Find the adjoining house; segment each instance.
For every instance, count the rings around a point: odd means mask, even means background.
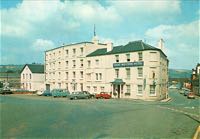
[[[44,89],[44,83],[45,79],[44,70],[44,65],[40,64],[26,64],[23,68],[21,72],[21,88],[27,90],[31,91],[35,91],[39,90]]]
[[[200,96],[200,86],[199,88],[200,84],[200,63],[197,64],[195,69],[192,69],[192,75],[191,79],[192,83],[192,90],[195,94]]]
[[[83,42],[74,44],[64,45],[60,47],[46,51],[45,54],[45,71],[46,79],[45,83],[47,89],[61,88],[69,90],[70,92],[83,90],[88,91],[92,93],[107,92],[111,94],[115,98],[130,98],[135,99],[154,100],[165,99],[168,95],[167,85],[168,81],[168,61],[167,57],[163,51],[164,46],[162,38],[158,44],[158,48],[152,46],[143,42],[142,40],[130,42],[128,44],[114,47],[112,43],[108,43],[104,44],[99,42],[95,35],[92,42]]]

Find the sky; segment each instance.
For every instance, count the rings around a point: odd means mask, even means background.
[[[109,41],[113,42],[114,46],[120,45],[124,45],[131,41],[142,40],[151,45],[157,47],[158,39],[163,38],[165,42],[164,47],[165,47],[164,51],[169,59],[169,68],[182,69],[191,69],[195,67],[197,63],[200,63],[199,32],[200,2],[197,0],[175,0],[171,1],[163,0],[140,0],[124,1],[120,0],[114,1],[91,1],[93,0],[79,1],[51,0],[1,0],[1,7],[0,12],[1,16],[0,49],[0,64],[16,64],[39,63],[44,63],[44,51],[61,46],[63,44],[76,43],[86,41],[91,41],[93,34],[94,23],[96,27],[96,33],[100,42],[105,43]]]

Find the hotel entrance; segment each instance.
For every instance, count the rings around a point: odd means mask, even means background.
[[[126,83],[122,81],[124,80],[120,79],[115,79],[112,83],[111,81],[112,91],[112,96],[113,94],[116,98],[117,95],[117,98],[121,98],[121,94],[123,94],[123,85]]]

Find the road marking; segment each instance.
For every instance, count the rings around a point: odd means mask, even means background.
[[[188,115],[198,117],[196,118],[200,119],[200,116],[196,114],[194,114],[180,110],[172,108],[162,106],[158,106],[158,107],[167,109],[178,112]]]
[[[193,139],[198,139],[198,138],[200,135],[200,126],[198,126],[195,133],[193,137]]]

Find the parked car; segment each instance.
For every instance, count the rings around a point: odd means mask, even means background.
[[[9,89],[1,89],[0,92],[0,94],[4,95],[5,94],[12,94],[13,92]]]
[[[69,95],[69,99],[73,100],[74,99],[89,99],[91,97],[89,93],[85,91],[81,92],[82,91],[76,91],[78,92],[73,92]]]
[[[85,91],[83,91],[84,93],[89,94],[89,98],[94,98],[95,96],[96,95],[89,93],[91,92]]]
[[[51,92],[53,97],[66,97],[71,93],[69,91],[62,89],[53,89]]]
[[[44,96],[52,96],[52,92],[51,94],[50,90],[45,90],[43,94],[41,95]]]
[[[184,94],[183,92],[184,96],[187,96],[190,91],[186,90],[184,90]]]
[[[105,92],[101,92],[101,93],[95,95],[95,98],[98,99],[110,99],[111,97],[111,95]]]
[[[189,92],[187,95],[187,98],[190,99],[195,99],[195,96],[193,92]]]
[[[187,94],[187,92],[190,92],[190,89],[186,88],[182,88],[180,92],[180,94],[185,94],[183,95]],[[188,95],[186,95],[186,96],[187,96]]]
[[[44,91],[42,90],[37,90],[36,94],[40,96],[43,95]]]

